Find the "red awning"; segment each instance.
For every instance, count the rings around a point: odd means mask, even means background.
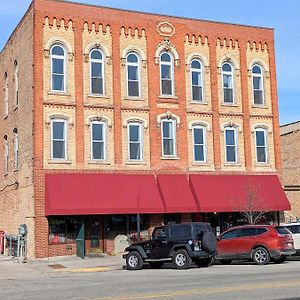
[[[191,191],[189,184],[188,179],[186,175],[179,175],[158,175],[157,178],[159,189],[161,193],[165,206],[167,213],[194,212],[198,212],[199,208]]]
[[[116,214],[145,213],[164,213],[164,208],[157,186],[154,175],[96,174],[92,174],[46,174],[46,188],[45,197],[46,201],[45,210],[45,215],[72,215],[95,214]]]
[[[290,210],[291,208],[290,204],[276,175],[190,175],[190,181],[191,187],[200,205],[200,212],[220,212],[243,211],[279,211]]]

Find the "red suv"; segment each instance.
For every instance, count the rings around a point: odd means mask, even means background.
[[[216,257],[222,264],[230,264],[234,260],[253,260],[256,264],[261,265],[267,264],[271,260],[277,263],[281,263],[285,261],[286,257],[295,253],[294,242],[291,234],[284,226],[260,225],[247,225],[241,226],[233,227],[221,234],[217,239],[217,251],[218,253]]]

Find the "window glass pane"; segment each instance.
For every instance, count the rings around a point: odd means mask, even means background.
[[[233,130],[227,130],[229,129],[225,130],[226,136],[226,145],[235,145],[235,131]]]
[[[165,53],[164,52],[161,56],[161,61],[166,62],[171,62],[171,58],[169,54]]]
[[[203,144],[203,129],[201,128],[194,128],[194,143],[197,144]]]
[[[193,100],[200,101],[202,101],[202,87],[197,86],[193,86],[192,88],[193,96]]]
[[[64,61],[63,59],[59,59],[53,58],[52,63],[52,73],[60,74],[64,74]]]
[[[172,95],[172,82],[169,80],[163,80],[162,83],[162,94],[165,95]]]
[[[64,56],[64,51],[62,47],[58,46],[54,46],[52,49],[52,54],[55,55],[59,55]]]
[[[170,230],[170,239],[173,240],[183,240],[190,236],[191,236],[191,226],[185,225],[181,225],[183,226],[172,226]]]
[[[266,148],[264,147],[257,147],[257,162],[266,162]]]
[[[168,122],[164,121],[163,124],[163,137],[167,138],[171,138],[173,137],[172,126],[172,122]]]
[[[129,128],[129,140],[132,141],[138,141],[140,140],[139,135],[139,126],[137,125],[130,125]]]
[[[104,142],[93,142],[93,159],[104,159]]]
[[[224,88],[224,102],[227,103],[233,103],[233,90],[230,88]]]
[[[201,65],[199,61],[195,60],[194,60],[191,65],[192,68],[197,69],[201,69]]]
[[[102,141],[103,139],[103,124],[99,124],[93,123],[92,126],[92,139],[95,140]]]
[[[128,79],[131,80],[138,80],[138,67],[136,66],[130,66],[129,64],[128,69]]]
[[[264,131],[256,131],[256,140],[257,146],[265,146],[265,136]]]
[[[263,103],[263,95],[262,91],[256,90],[254,90],[254,102],[255,104],[259,104],[262,105]]]
[[[102,63],[92,63],[92,77],[102,77]]]
[[[171,79],[171,66],[169,65],[161,65],[161,75],[163,79]]]
[[[255,66],[252,68],[252,72],[256,74],[261,74],[261,70],[259,66]]]
[[[61,158],[61,159],[65,158],[65,146],[64,148],[65,142],[63,141],[55,141],[54,139],[53,144],[53,158]]]
[[[261,90],[261,78],[259,77],[253,76],[253,88],[257,90]]]
[[[223,84],[224,88],[232,88],[232,76],[230,75],[223,75]]]
[[[174,150],[173,139],[164,139],[163,144],[163,149],[164,155],[174,155]]]
[[[236,230],[232,230],[223,234],[221,237],[221,239],[226,239],[235,238],[239,236],[239,232],[238,229],[234,229]]]
[[[275,228],[278,233],[281,234],[290,234],[290,232],[283,226],[276,226]]]
[[[201,85],[201,73],[199,72],[192,72],[192,85]]]
[[[94,59],[100,59],[101,60],[102,59],[102,55],[100,51],[96,50],[93,50],[91,54],[91,58]]]
[[[236,146],[226,146],[226,154],[227,162],[236,162],[235,147]]]
[[[64,139],[64,127],[65,123],[63,122],[53,122],[53,139]]]
[[[252,236],[257,235],[257,233],[256,228],[242,228],[241,231],[241,236]]]
[[[264,233],[268,231],[267,230],[266,228],[257,228],[257,234],[259,235]]]
[[[139,95],[139,83],[136,81],[129,81],[128,84],[128,96],[138,97]]]
[[[127,61],[133,63],[137,63],[138,61],[138,59],[136,55],[134,54],[129,54],[127,58]]]
[[[134,159],[139,160],[141,159],[140,154],[140,143],[130,143],[130,159]]]
[[[194,152],[195,158],[194,157],[195,161],[204,161],[204,147],[201,145],[195,145],[194,148],[195,154]]]
[[[52,89],[56,91],[63,91],[64,89],[64,75],[52,75]]]
[[[103,79],[101,78],[92,78],[91,84],[92,82],[92,87],[91,92],[94,94],[103,94]]]
[[[231,64],[223,64],[222,69],[224,72],[231,72],[232,70],[231,66],[229,65]]]

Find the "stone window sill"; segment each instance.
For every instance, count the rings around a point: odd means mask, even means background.
[[[72,161],[68,160],[59,160],[52,159],[48,160],[48,163],[51,164],[72,164]]]
[[[224,166],[226,167],[230,166],[228,167],[235,166],[240,167],[243,165],[240,163],[225,163]]]
[[[164,160],[179,160],[180,158],[176,156],[161,156],[161,159]]]
[[[208,105],[208,102],[200,101],[191,100],[190,103],[190,104],[203,105]]]
[[[232,107],[238,107],[240,106],[236,103],[224,103],[224,101],[221,105],[221,106]]]
[[[67,92],[63,91],[50,91],[49,90],[48,95],[63,96],[71,96],[71,94]]]
[[[99,94],[90,94],[86,97],[91,98],[96,98],[109,99],[109,97],[105,95]]]
[[[128,96],[124,97],[124,100],[139,101],[145,101],[145,99],[140,97],[133,97]]]
[[[103,160],[90,160],[89,159],[88,164],[97,165],[110,165],[111,163],[107,161]]]
[[[205,166],[210,167],[211,165],[209,163],[205,162],[197,162],[193,161],[192,166]]]
[[[257,108],[266,109],[270,108],[268,106],[264,105],[252,104],[252,108]]]
[[[146,162],[144,161],[127,161],[126,164],[129,165],[146,165]]]

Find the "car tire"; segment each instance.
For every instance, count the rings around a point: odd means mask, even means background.
[[[203,249],[209,253],[210,254],[214,254],[216,251],[217,243],[216,236],[211,232],[205,232],[202,239],[202,243]]]
[[[195,259],[194,261],[197,266],[200,267],[208,267],[210,264],[211,266],[212,260],[211,256],[210,258],[199,259]]]
[[[173,262],[176,268],[179,269],[185,269],[190,268],[192,261],[187,251],[183,249],[178,249],[173,256]]]
[[[278,258],[272,258],[272,261],[276,264],[280,264],[284,262],[285,260],[286,262],[287,257],[286,256],[282,256]]]
[[[126,257],[126,265],[128,270],[138,270],[142,269],[143,264],[143,260],[140,254],[136,251],[132,251],[128,253]]]
[[[163,262],[157,261],[159,262],[149,262],[149,265],[153,268],[157,268],[155,269],[161,268],[164,264],[164,262]]]
[[[219,262],[223,265],[227,265],[231,264],[232,260],[230,259],[220,259]]]
[[[252,258],[254,262],[258,265],[264,265],[268,264],[270,260],[270,256],[268,250],[266,248],[262,247],[257,247],[259,248],[254,249],[252,254]]]

